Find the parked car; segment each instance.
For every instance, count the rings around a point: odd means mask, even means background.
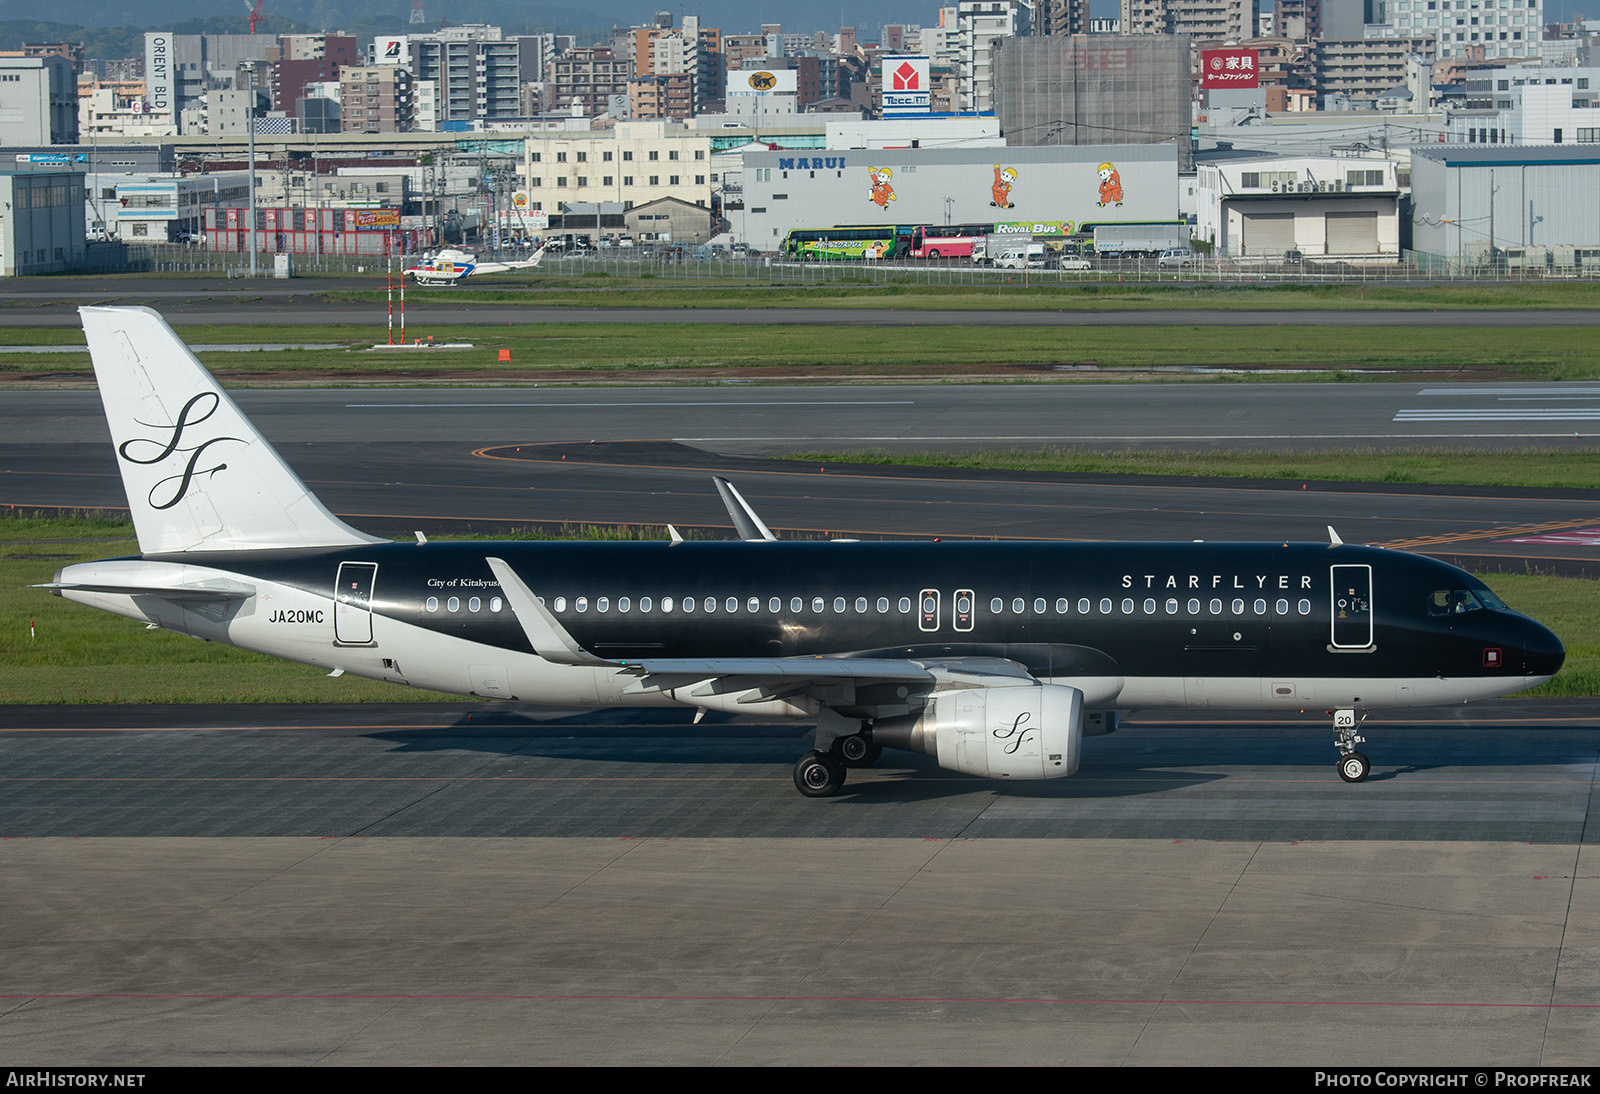
[[[1158,267],[1162,268],[1177,267],[1187,267],[1195,265],[1196,257],[1194,253],[1187,248],[1173,248],[1162,251],[1158,257]]]

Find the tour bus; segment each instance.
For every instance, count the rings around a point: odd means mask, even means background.
[[[993,229],[993,225],[987,224],[971,225],[940,225],[915,226],[912,230],[908,257],[933,259],[950,258],[972,258],[976,249],[981,249],[987,236]]]
[[[795,229],[787,234],[784,244],[784,257],[800,261],[875,260],[904,257],[910,246],[910,228],[889,225],[885,226],[839,227],[823,229]]]

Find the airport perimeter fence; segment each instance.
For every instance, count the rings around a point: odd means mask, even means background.
[[[652,254],[622,248],[545,257],[537,274],[594,283],[612,279],[687,281],[732,284],[805,284],[1012,287],[1138,283],[1286,284],[1462,282],[1489,283],[1600,280],[1600,263],[1563,267],[1518,264],[1514,261],[1474,262],[1408,251],[1399,260],[1359,262],[1311,258],[1297,260],[1199,257],[1192,266],[1162,267],[1150,258],[1096,259],[1090,270],[1002,269],[956,260],[922,260],[798,262],[775,256],[691,256],[678,250]],[[198,245],[122,245],[92,246],[88,266],[93,271],[251,276],[247,254],[209,251]],[[290,256],[294,275],[383,274],[386,260],[378,256],[297,254]],[[478,252],[483,261],[526,259],[527,251],[492,252],[486,249]],[[257,276],[273,277],[274,253],[258,254]],[[415,262],[421,256],[395,257],[396,271]],[[487,278],[472,287],[492,288],[497,279]]]

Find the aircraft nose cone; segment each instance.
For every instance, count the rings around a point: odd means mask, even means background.
[[[1526,675],[1552,676],[1562,667],[1565,657],[1564,645],[1554,633],[1540,624],[1530,621],[1526,629],[1522,644],[1524,655]]]

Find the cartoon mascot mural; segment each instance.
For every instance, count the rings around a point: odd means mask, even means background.
[[[872,184],[869,194],[870,200],[882,209],[887,210],[888,202],[898,200],[890,181],[893,173],[890,168],[869,167],[869,173],[872,180]]]
[[[1010,194],[1017,179],[1018,174],[1015,168],[1003,168],[998,164],[994,164],[994,180],[991,190],[992,197],[991,206],[1004,209],[1013,208],[1013,204],[1010,200]]]
[[[1122,206],[1124,195],[1119,173],[1111,162],[1104,162],[1099,165],[1098,176],[1100,180],[1098,206],[1103,207],[1110,205]]]

